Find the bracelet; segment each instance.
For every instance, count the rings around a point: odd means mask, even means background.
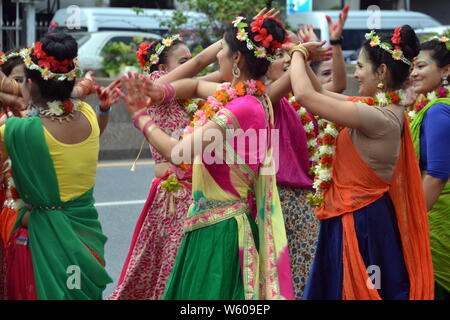
[[[99,115],[109,115],[112,111],[112,109],[110,105],[106,111],[104,111],[102,110],[99,104],[98,103],[95,107],[96,114]]]
[[[329,39],[331,40],[329,41],[331,45],[342,45],[343,41],[343,37],[340,37],[340,39],[334,40]]]
[[[147,121],[142,129],[143,136],[147,138],[147,133],[146,135],[148,128],[151,126],[155,126],[156,128],[157,124],[151,119]]]
[[[163,87],[164,97],[161,103],[167,103],[171,101],[172,101],[175,96],[175,90],[173,86],[170,84],[168,83],[165,83],[161,84],[162,89]]]
[[[140,112],[136,115],[134,116],[133,121],[134,127],[137,129],[139,129],[139,123],[138,125],[140,117],[143,116],[148,115],[148,111],[144,108],[144,110]]]
[[[307,59],[308,61],[309,53],[307,49],[302,45],[300,44],[296,46],[295,46],[289,50],[289,56],[292,58],[293,53],[296,51],[298,51],[302,53],[306,61]]]

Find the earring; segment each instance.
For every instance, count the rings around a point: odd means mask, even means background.
[[[232,73],[234,78],[239,78],[240,76],[240,70],[236,63],[233,63],[232,69]]]
[[[442,86],[447,86],[449,85],[448,76],[444,76],[443,78],[442,76]]]
[[[381,81],[379,84],[378,82],[377,88],[381,90],[385,89],[384,88],[384,85]]]

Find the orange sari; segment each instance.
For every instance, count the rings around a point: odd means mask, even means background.
[[[343,275],[342,298],[348,300],[381,300],[378,290],[367,285],[368,275],[367,270],[359,249],[355,229],[353,213],[357,210],[365,207],[381,198],[387,191],[394,206],[400,234],[406,268],[409,276],[410,286],[409,299],[414,300],[426,300],[434,298],[434,287],[433,270],[430,247],[428,220],[420,172],[415,153],[407,120],[405,119],[401,144],[400,154],[390,183],[380,178],[362,159],[350,138],[347,128],[343,129],[338,138],[336,152],[333,163],[333,181],[331,187],[325,194],[325,204],[317,208],[315,214],[320,219],[328,219],[342,215],[343,267]]]

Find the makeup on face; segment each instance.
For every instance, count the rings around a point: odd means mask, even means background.
[[[434,60],[431,57],[431,51],[421,51],[413,63],[413,69],[410,77],[411,81],[411,85],[413,89],[417,94],[430,92],[436,89],[441,85],[442,77],[441,71]]]

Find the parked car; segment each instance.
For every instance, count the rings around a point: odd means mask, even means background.
[[[52,25],[56,26],[55,30],[60,30],[66,32],[93,32],[111,30],[119,30],[147,32],[163,35],[168,32],[168,27],[161,26],[161,22],[170,21],[175,10],[144,9],[138,14],[131,8],[119,8],[103,7],[99,8],[87,7],[79,7],[76,12],[71,7],[64,9],[59,9],[55,14],[51,22]],[[184,11],[183,13],[187,18],[188,22],[180,27],[183,29],[195,29],[197,21],[207,21],[205,14],[191,11]]]
[[[78,53],[78,58],[80,62],[80,67],[84,70],[102,70],[102,58],[101,53],[104,47],[113,42],[122,42],[128,45],[137,38],[143,38],[143,41],[147,42],[161,40],[161,36],[157,34],[131,31],[101,31],[97,32],[88,32],[70,33],[76,40],[79,46]]]
[[[357,52],[364,40],[364,35],[372,29],[374,14],[372,11],[360,10],[350,10],[348,16],[343,33],[343,46],[344,56],[348,63],[353,63],[357,58]],[[442,25],[433,18],[423,13],[411,11],[380,10],[380,29],[375,30],[381,33],[386,32],[392,32],[395,28],[406,24],[410,25],[413,29],[431,27],[438,27]],[[290,26],[296,29],[307,24],[311,24],[317,36],[323,40],[329,41],[328,24],[326,18],[327,15],[331,17],[334,22],[338,21],[339,11],[315,11],[311,12],[305,12],[288,15],[287,20]]]

